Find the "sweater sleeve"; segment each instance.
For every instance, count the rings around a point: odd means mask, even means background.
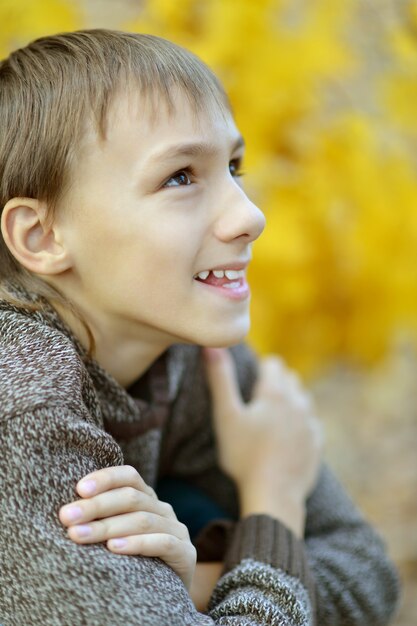
[[[303,550],[277,521],[266,516],[251,516],[239,522],[234,531],[224,574],[215,589],[208,614],[198,613],[179,577],[163,562],[156,558],[111,554],[103,544],[78,545],[69,540],[57,517],[60,506],[76,499],[75,486],[77,481],[93,470],[123,463],[121,452],[115,440],[91,420],[63,406],[58,408],[41,406],[29,412],[0,419],[1,456],[0,529],[1,560],[0,565],[0,623],[4,626],[93,626],[148,626],[271,625],[306,626],[312,623],[310,602],[306,591],[308,572]]]
[[[306,530],[303,545],[315,584],[315,590],[312,605],[316,604],[316,619],[319,626],[370,626],[382,626],[389,623],[398,603],[399,587],[397,572],[387,555],[383,541],[362,516],[327,466],[323,466],[315,490],[307,502]],[[239,516],[238,494],[234,483],[221,470],[217,460],[216,447],[210,415],[210,402],[202,364],[195,362],[186,374],[187,386],[194,390],[194,398],[183,408],[179,397],[180,410],[166,433],[164,458],[168,461],[162,469],[165,475],[176,475],[202,490],[228,513],[230,520],[212,520],[196,537],[197,553],[206,561],[228,559],[228,546],[235,544],[233,529]],[[231,350],[236,362],[239,380],[243,397],[248,401],[256,376],[256,359],[246,346],[239,346]],[[183,415],[188,426],[177,427]]]
[[[398,605],[400,587],[397,572],[387,555],[384,543],[377,533],[366,521],[327,466],[323,466],[320,474],[318,483],[307,504],[306,546],[310,565],[315,575],[319,624],[341,626],[348,624],[354,626],[383,626],[390,623]]]

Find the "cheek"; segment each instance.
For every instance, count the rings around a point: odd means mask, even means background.
[[[200,224],[196,224],[189,219],[170,219],[165,219],[163,215],[157,222],[153,222],[141,230],[141,234],[137,244],[143,256],[151,260],[155,266],[173,275],[177,275],[184,272],[192,278],[199,253],[204,246],[204,232]]]
[[[206,229],[202,219],[192,207],[182,208],[174,206],[162,209],[158,206],[146,204],[139,206],[126,198],[124,202],[114,205],[106,204],[90,206],[90,211],[84,213],[71,229],[70,245],[74,253],[75,264],[81,273],[94,275],[106,273],[110,281],[114,277],[126,284],[159,285],[164,284],[168,288],[184,278],[191,283],[197,267],[197,260],[205,241]]]

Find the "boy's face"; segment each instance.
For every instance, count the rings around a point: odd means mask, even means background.
[[[243,274],[251,255],[251,244],[264,229],[264,215],[249,200],[242,189],[238,173],[243,152],[240,137],[231,115],[193,113],[185,97],[180,95],[176,100],[175,111],[169,115],[163,103],[152,121],[137,98],[119,98],[110,112],[106,141],[100,141],[92,130],[75,170],[74,183],[64,211],[60,211],[57,218],[63,239],[70,254],[72,266],[60,285],[75,302],[90,324],[101,333],[110,332],[123,339],[144,341],[166,346],[178,342],[215,346],[231,345],[243,339],[249,329],[249,293],[244,276],[215,277],[212,271],[225,269]]]

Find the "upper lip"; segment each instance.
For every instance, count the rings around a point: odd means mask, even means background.
[[[245,259],[247,260],[233,262],[229,263],[219,264],[215,266],[211,266],[197,272],[196,275],[201,272],[211,270],[209,271],[226,270],[233,270],[238,271],[246,269],[251,259]]]

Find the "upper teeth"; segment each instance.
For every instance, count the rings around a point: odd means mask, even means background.
[[[245,272],[243,269],[238,271],[234,270],[213,270],[213,275],[217,278],[223,278],[225,275],[228,280],[235,280],[244,276]],[[211,272],[206,270],[198,273],[197,277],[205,281]]]

